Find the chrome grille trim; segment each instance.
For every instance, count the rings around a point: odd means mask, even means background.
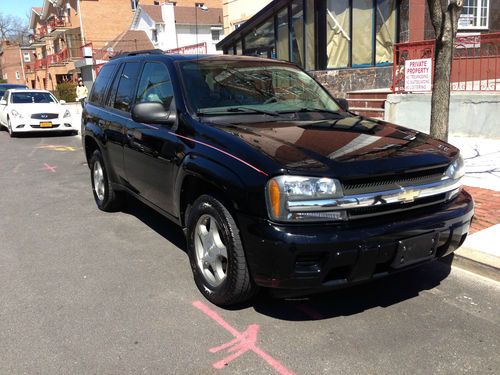
[[[352,184],[346,183],[342,183],[343,190],[346,195],[359,194],[381,191],[392,190],[402,187],[427,184],[440,181],[443,177],[443,173],[424,176],[419,176],[407,178],[396,179],[365,183],[356,183]]]
[[[354,208],[366,207],[396,203],[409,203],[414,201],[419,198],[423,198],[454,191],[462,186],[461,180],[444,179],[439,181],[431,183],[419,185],[415,185],[383,191],[366,193],[362,194],[346,195],[342,197],[333,199],[317,200],[290,201],[287,203],[289,212],[313,212],[324,211],[347,210]]]
[[[35,113],[37,114],[32,114],[31,117],[33,119],[45,120],[54,119],[58,118],[59,115],[56,113]]]

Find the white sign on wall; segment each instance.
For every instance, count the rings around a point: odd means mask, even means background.
[[[405,91],[414,92],[432,91],[432,61],[431,57],[426,59],[406,60],[405,63]]]

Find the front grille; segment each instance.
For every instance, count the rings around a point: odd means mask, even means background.
[[[58,114],[56,113],[38,113],[36,114],[32,114],[31,117],[32,119],[36,119],[45,120],[58,118]]]
[[[345,195],[361,194],[365,193],[378,192],[396,189],[407,186],[418,185],[440,181],[443,175],[446,170],[447,166],[441,166],[435,168],[398,175],[384,176],[374,176],[366,178],[346,181],[342,181],[343,190]]]
[[[367,207],[353,208],[348,210],[349,215],[351,219],[359,219],[373,216],[393,213],[415,209],[437,204],[443,203],[446,199],[446,193],[441,193],[443,194],[439,194],[427,197],[416,199],[412,202],[408,203],[395,203],[376,205]]]

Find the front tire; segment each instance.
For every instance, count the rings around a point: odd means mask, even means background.
[[[114,212],[120,209],[123,205],[124,197],[122,192],[114,190],[109,179],[108,171],[101,153],[99,150],[95,150],[93,153],[89,163],[90,165],[92,188],[95,201],[99,209],[108,212]]]
[[[194,202],[189,214],[187,226],[187,236],[188,252],[194,279],[199,290],[210,302],[220,306],[228,306],[243,302],[253,297],[257,288],[250,276],[237,224],[228,209],[217,199],[209,195],[202,195]]]
[[[12,138],[16,137],[16,133],[12,130],[12,126],[10,120],[11,119],[7,119],[7,129],[10,137]]]

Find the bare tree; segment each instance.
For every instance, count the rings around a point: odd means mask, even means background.
[[[4,15],[0,12],[0,40],[7,40],[15,44],[26,44],[29,32],[29,28],[28,24],[18,17],[8,15]]]
[[[445,141],[448,139],[449,107],[450,101],[450,80],[454,43],[457,30],[458,20],[463,7],[463,0],[427,0],[430,16],[435,33],[436,42],[435,45],[433,90],[431,102],[431,121],[430,132],[432,136]]]

